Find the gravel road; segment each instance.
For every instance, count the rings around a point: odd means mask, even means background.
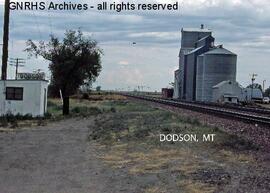
[[[87,138],[89,127],[94,122],[90,119],[69,119],[57,123],[53,123],[47,126],[30,129],[14,132],[6,132],[0,133],[0,193],[92,193],[134,192],[136,188],[130,179],[126,178],[124,174],[119,171],[114,171],[102,164],[96,156],[95,148],[88,142]]]

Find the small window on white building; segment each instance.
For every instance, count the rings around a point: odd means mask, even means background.
[[[6,100],[23,100],[23,88],[21,87],[6,87]]]

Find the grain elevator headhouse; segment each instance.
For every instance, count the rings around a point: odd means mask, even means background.
[[[175,87],[174,98],[177,98],[192,101],[198,100],[199,101],[211,101],[212,97],[212,87],[221,82],[229,80],[234,81],[236,80],[236,55],[228,50],[227,50],[221,46],[215,46],[214,41],[216,40],[212,35],[212,31],[204,28],[204,24],[199,28],[182,28],[181,33],[182,34],[181,41],[181,47],[179,55],[179,68],[175,74]]]

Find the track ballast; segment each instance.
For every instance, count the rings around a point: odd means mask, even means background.
[[[270,117],[268,117],[264,115],[260,115],[257,113],[261,112],[263,114],[269,113],[267,111],[258,109],[258,112],[253,109],[245,108],[238,109],[233,109],[220,107],[213,105],[203,104],[205,103],[187,102],[174,100],[155,97],[142,95],[137,95],[126,93],[122,93],[122,95],[142,100],[158,103],[176,107],[181,108],[187,109],[204,113],[217,115],[223,117],[236,119],[254,124],[261,124],[265,125],[270,126]],[[257,114],[252,114],[254,112]]]

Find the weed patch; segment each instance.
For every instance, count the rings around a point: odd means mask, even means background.
[[[254,149],[253,144],[248,141],[221,131],[219,128],[204,125],[195,117],[185,118],[178,114],[162,110],[137,102],[130,102],[125,101],[110,101],[105,102],[100,106],[107,110],[95,118],[95,124],[90,126],[89,140],[100,145],[103,155],[100,157],[106,164],[115,169],[125,168],[130,175],[139,176],[159,176],[155,184],[145,188],[145,192],[177,192],[179,188],[186,192],[192,192],[197,193],[204,192],[208,193],[213,192],[220,192],[221,187],[230,186],[232,182],[232,171],[228,171],[228,168],[237,167],[246,167],[254,161],[251,156],[246,155],[245,151]],[[159,140],[159,134],[171,134],[193,133],[199,136],[206,134],[216,134],[216,140],[210,143],[199,142],[197,143],[180,142],[170,143],[161,143]],[[163,189],[159,189],[161,183]],[[229,167],[223,167],[228,165]]]
[[[71,109],[71,113],[73,113],[75,115],[86,116],[97,115],[102,113],[102,110],[98,109],[100,108],[94,107],[75,107]]]

